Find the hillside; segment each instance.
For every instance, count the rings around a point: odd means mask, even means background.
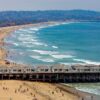
[[[6,11],[0,12],[0,27],[3,26],[7,26],[18,25],[27,24],[40,22],[55,21],[66,21],[64,20],[73,21],[96,21],[100,22],[100,12],[91,11],[85,10],[63,10],[65,11],[61,10],[52,10],[54,11],[50,10],[52,11]]]

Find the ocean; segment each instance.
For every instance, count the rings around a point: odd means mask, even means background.
[[[6,45],[6,47],[9,51],[9,54],[7,58],[8,60],[13,61],[18,63],[35,65],[36,64],[75,64],[79,63],[86,64],[100,64],[100,23],[96,22],[72,22],[70,23],[57,24],[49,25],[43,25],[34,27],[26,28],[21,29],[17,30],[7,37],[5,40],[9,45]],[[100,83],[94,83],[88,84],[82,83],[84,84],[69,84],[80,90],[85,91],[90,93],[99,94],[100,92]]]
[[[99,64],[100,60],[100,55],[99,57],[100,51],[100,23],[92,22],[75,22],[73,23],[68,23],[52,25],[44,25],[36,27],[26,28],[20,29],[16,31],[8,37],[7,37],[5,41],[11,45],[7,46],[7,47],[11,53],[9,55],[7,58],[8,59],[12,60],[10,61],[15,61],[18,63],[31,64],[71,64],[76,63],[95,64]]]

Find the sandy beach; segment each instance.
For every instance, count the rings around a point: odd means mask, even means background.
[[[6,80],[8,81],[0,81],[0,99],[5,100],[78,100],[77,97],[77,96],[71,94],[63,91],[55,86],[51,84],[47,83],[33,82],[19,81],[15,81],[9,80],[11,81]]]
[[[25,81],[11,80],[1,80],[0,83],[0,99],[3,100],[99,100],[100,96],[98,96],[91,94],[79,91],[78,91],[75,89],[70,87],[57,84],[50,83],[34,82]]]

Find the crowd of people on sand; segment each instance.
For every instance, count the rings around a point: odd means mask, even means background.
[[[16,97],[18,93],[27,95],[27,94],[33,97],[33,99],[31,100],[38,100],[36,96],[36,95],[29,91],[31,90],[27,87],[25,88],[23,84],[21,84],[16,88],[14,88],[12,92],[14,92],[15,95],[16,93]],[[0,87],[2,90],[3,91],[6,93],[9,92],[11,92],[10,89],[9,85],[8,87],[7,84],[4,83],[6,82],[0,84],[1,87]],[[14,100],[13,97],[9,97],[8,100]],[[1,95],[0,97],[1,99]],[[13,86],[12,87],[13,89]],[[1,91],[1,90],[0,89],[0,91]],[[28,99],[27,98],[27,100],[28,100]]]
[[[27,98],[23,100],[26,100],[79,100],[77,99],[76,98],[76,97],[69,94],[65,94],[67,93],[57,87],[52,85],[48,83],[34,82],[28,82],[24,81],[26,82],[22,81],[23,82],[19,81],[11,81],[7,82],[3,81],[4,82],[0,82],[0,92],[1,90],[0,94],[5,93],[6,99],[2,99],[5,100],[16,100],[18,99],[14,99],[19,97],[18,96],[22,97],[19,99],[20,100],[22,100],[21,98],[25,98]],[[0,99],[2,96],[3,95],[0,95]]]

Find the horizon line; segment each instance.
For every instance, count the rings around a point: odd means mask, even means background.
[[[89,11],[96,12],[100,12],[100,11],[96,10],[84,9],[50,9],[48,10],[0,10],[0,12],[4,12],[17,11],[15,12],[19,11],[17,12],[24,11],[28,11],[26,12],[30,11],[28,12],[41,11],[79,11],[77,10],[84,11]]]

